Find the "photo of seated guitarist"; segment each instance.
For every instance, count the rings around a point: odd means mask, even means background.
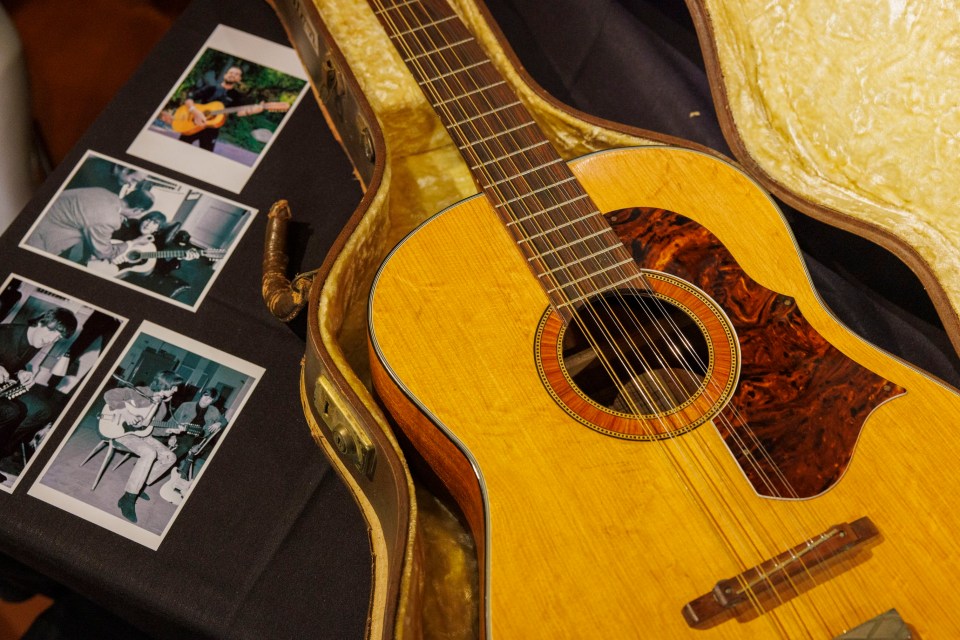
[[[246,97],[240,89],[244,72],[238,66],[232,66],[227,69],[219,83],[203,85],[190,91],[183,105],[192,118],[193,125],[204,128],[193,134],[181,134],[179,139],[190,144],[197,143],[200,148],[213,152],[219,133],[219,126],[208,126],[208,116],[198,105],[217,102],[222,103],[225,110],[245,106]],[[263,112],[263,105],[253,104],[245,108],[235,111],[234,115],[245,116]]]
[[[164,370],[157,373],[147,386],[123,386],[110,389],[104,393],[105,405],[100,417],[101,425],[107,423],[120,428],[125,433],[114,438],[116,442],[133,452],[138,458],[127,480],[124,493],[119,499],[117,504],[123,517],[136,524],[137,520],[135,503],[140,498],[150,500],[143,492],[144,487],[153,483],[168,471],[176,461],[176,455],[164,444],[152,436],[154,432],[153,423],[164,420],[168,413],[167,402],[185,380],[173,371]],[[175,427],[166,433],[175,433],[184,429]],[[101,434],[105,429],[101,426]]]
[[[151,274],[159,269],[163,274],[179,268],[180,260],[189,261],[199,258],[201,254],[199,250],[189,245],[189,233],[186,242],[179,240],[180,235],[185,233],[178,223],[169,224],[166,215],[159,211],[152,211],[137,219],[128,218],[112,236],[112,240],[117,243],[126,242],[133,248],[111,262],[117,269],[113,275],[122,277],[131,273]],[[158,253],[171,256],[162,258],[143,258],[140,256],[152,256]]]
[[[27,406],[16,397],[27,392],[33,384],[35,373],[29,369],[29,363],[40,350],[59,340],[71,337],[79,325],[76,317],[69,309],[53,308],[30,320],[27,324],[9,323],[0,325],[0,448],[4,448],[7,442],[28,414]]]
[[[200,432],[189,431],[169,436],[168,445],[173,447],[173,451],[179,463],[171,473],[171,485],[173,501],[180,502],[189,488],[193,473],[193,466],[201,446],[208,446],[225,425],[226,420],[221,411],[214,403],[219,399],[220,395],[216,388],[208,388],[203,391],[197,401],[183,402],[174,413],[174,421],[179,424],[203,426]],[[162,490],[161,495],[166,496]]]

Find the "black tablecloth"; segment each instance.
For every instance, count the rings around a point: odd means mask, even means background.
[[[287,327],[271,317],[260,298],[260,270],[266,212],[275,200],[287,197],[298,218],[291,241],[292,269],[316,267],[361,196],[349,163],[327,127],[311,94],[304,98],[243,190],[236,195],[125,154],[127,147],[188,66],[215,27],[222,23],[287,45],[284,31],[269,5],[257,0],[200,0],[189,7],[151,56],[40,190],[0,240],[0,280],[13,272],[124,316],[131,320],[13,494],[0,494],[0,550],[79,593],[153,635],[172,637],[362,637],[370,588],[370,560],[366,529],[356,505],[313,441],[303,416],[299,396],[299,365],[304,349],[304,321]],[[158,550],[153,551],[26,495],[28,488],[111,367],[120,346],[126,344],[142,319],[153,321],[267,370]],[[88,148],[260,210],[198,311],[183,310],[17,247],[18,242]]]
[[[362,637],[370,587],[370,561],[365,526],[354,504],[311,438],[301,412],[298,390],[299,361],[303,350],[303,320],[286,327],[270,317],[260,300],[260,263],[266,210],[276,198],[289,198],[298,220],[291,240],[292,270],[315,268],[361,195],[346,158],[330,134],[311,95],[295,111],[270,152],[240,194],[202,187],[261,210],[205,301],[195,314],[132,292],[16,247],[28,228],[87,148],[151,168],[150,164],[125,155],[125,149],[216,25],[222,23],[284,43],[283,29],[267,4],[256,0],[197,0],[2,238],[0,249],[2,276],[12,271],[131,318],[118,343],[126,342],[141,319],[150,320],[266,368],[266,374],[166,539],[155,552],[25,495],[43,464],[35,465],[13,495],[0,494],[0,551],[101,605],[151,635],[188,637]],[[692,27],[681,2],[574,0],[495,0],[489,5],[526,66],[546,88],[567,102],[599,116],[694,140],[727,153],[715,116]],[[875,245],[786,210],[820,292],[841,319],[874,342],[956,384],[960,367],[918,282],[902,264]],[[89,383],[40,456],[49,457],[97,385]],[[96,382],[109,374],[110,356],[92,373]],[[157,167],[157,171],[190,184],[192,178]]]

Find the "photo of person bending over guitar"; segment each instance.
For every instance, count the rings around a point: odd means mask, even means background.
[[[142,239],[121,243],[113,242],[112,235],[120,229],[126,218],[138,218],[153,205],[155,199],[149,188],[141,183],[122,197],[103,187],[85,187],[64,190],[55,200],[26,240],[28,245],[77,263],[85,264],[92,260],[111,261],[138,245],[147,242]]]
[[[245,231],[255,211],[243,206],[136,166],[89,151],[24,237],[20,246],[177,305],[196,308],[219,271],[220,263]]]
[[[138,458],[128,477],[123,495],[119,499],[117,505],[123,517],[132,522],[137,523],[135,504],[139,497],[149,500],[148,496],[140,494],[146,485],[152,484],[169,470],[176,461],[176,456],[167,446],[151,436],[155,435],[157,427],[169,413],[167,403],[184,379],[173,371],[164,370],[157,373],[147,386],[123,386],[110,389],[104,394],[105,405],[100,417],[100,433],[135,454]],[[182,433],[186,427],[176,424],[164,428],[166,433]]]

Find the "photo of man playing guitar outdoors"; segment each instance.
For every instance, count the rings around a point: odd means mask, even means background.
[[[180,133],[180,140],[192,145],[195,141],[199,147],[212,152],[219,133],[219,127],[213,124],[218,114],[210,115],[211,109],[202,109],[199,105],[206,105],[212,103],[221,103],[225,109],[243,106],[246,98],[239,88],[243,74],[239,66],[230,66],[218,84],[206,84],[189,92],[189,96],[183,104],[193,126],[186,130],[200,129],[193,133]],[[264,109],[263,104],[252,104],[231,112],[240,117],[261,113]]]
[[[258,155],[270,138],[297,97],[304,84],[301,80],[263,66],[209,48],[201,56],[197,63],[174,93],[160,115],[160,125],[165,127],[168,135],[176,135],[179,140],[247,165],[253,165]]]

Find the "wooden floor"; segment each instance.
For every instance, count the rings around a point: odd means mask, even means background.
[[[0,599],[0,640],[19,640],[37,616],[51,604],[51,600],[43,596],[36,596],[22,603],[9,603]]]

